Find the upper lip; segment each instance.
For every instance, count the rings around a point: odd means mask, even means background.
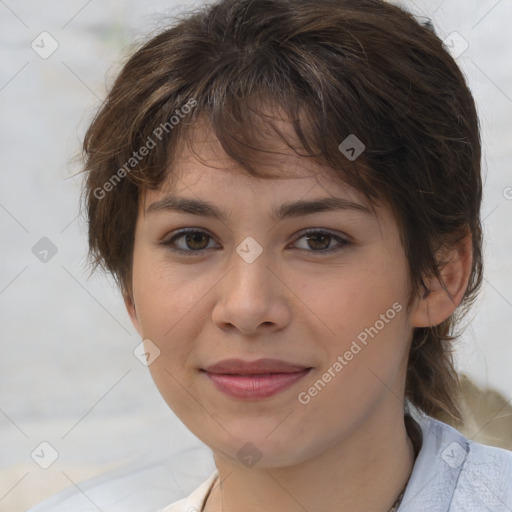
[[[254,375],[270,373],[291,373],[301,371],[308,368],[307,366],[294,364],[281,360],[275,359],[263,358],[253,361],[245,361],[241,359],[227,359],[205,368],[206,372],[217,374],[250,375]]]

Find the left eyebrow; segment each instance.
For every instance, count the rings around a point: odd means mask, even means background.
[[[348,210],[358,211],[370,215],[374,215],[374,212],[364,205],[339,197],[325,197],[307,201],[303,200],[283,204],[271,211],[270,219],[274,221],[279,221],[285,218],[298,217],[321,212]],[[208,202],[194,199],[184,198],[168,195],[162,199],[151,204],[146,211],[147,213],[168,210],[189,214],[214,218],[226,222],[227,218],[225,214],[214,205]]]
[[[289,203],[285,203],[272,211],[271,217],[275,222],[287,217],[298,217],[320,212],[351,210],[358,211],[370,215],[374,215],[373,211],[369,208],[363,205],[343,198],[332,196],[308,201],[303,200]]]

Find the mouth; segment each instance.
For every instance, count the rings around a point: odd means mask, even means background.
[[[274,359],[260,359],[256,361],[249,362],[238,359],[231,359],[222,361],[205,369],[201,369],[215,386],[218,390],[231,397],[243,399],[263,399],[277,394],[292,386],[309,373],[312,368]]]

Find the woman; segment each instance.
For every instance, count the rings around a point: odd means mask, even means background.
[[[436,417],[461,418],[457,401],[458,379],[450,356],[457,323],[474,299],[482,281],[480,139],[474,101],[458,67],[435,34],[398,7],[376,0],[225,0],[185,17],[175,26],[155,36],[127,61],[84,140],[87,178],[84,194],[89,220],[89,242],[93,262],[108,269],[118,281],[132,322],[143,340],[147,362],[160,393],[182,422],[213,451],[217,470],[191,495],[166,507],[164,512],[303,511],[412,511],[509,510],[512,506],[512,454],[506,450],[475,444]]]

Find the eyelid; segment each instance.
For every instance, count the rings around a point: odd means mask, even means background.
[[[305,228],[296,234],[292,243],[287,246],[288,247],[307,235],[311,235],[326,234],[338,241],[338,246],[333,248],[314,251],[316,250],[298,249],[298,250],[319,255],[323,255],[344,250],[347,246],[355,244],[348,235],[337,233],[325,228]],[[203,254],[207,250],[213,249],[209,248],[194,250],[188,250],[171,247],[171,242],[189,233],[201,233],[215,241],[215,237],[203,228],[188,227],[190,228],[181,228],[172,232],[170,236],[166,236],[159,244],[166,246],[171,250],[178,253],[194,256]]]
[[[334,237],[340,238],[348,243],[351,242],[351,238],[344,233],[333,230],[327,228],[313,227],[311,228],[306,228],[300,231],[296,235],[296,239],[297,239],[309,234],[314,234],[323,233],[328,234]]]
[[[328,229],[324,228],[306,228],[298,233],[293,243],[295,243],[302,238],[308,235],[326,234],[337,240],[339,242],[338,246],[333,248],[315,251],[314,250],[298,249],[309,253],[323,255],[336,252],[341,251],[350,245],[355,245],[348,236],[344,234],[340,234],[339,232],[334,232]]]
[[[199,233],[203,234],[208,237],[212,240],[216,241],[214,236],[212,235],[206,230],[203,228],[188,227],[190,228],[180,228],[172,232],[169,236],[165,236],[159,243],[164,246],[173,251],[179,253],[185,253],[193,255],[203,253],[208,249],[203,249],[194,251],[171,247],[171,243],[172,241],[180,238],[184,235],[189,234]]]

